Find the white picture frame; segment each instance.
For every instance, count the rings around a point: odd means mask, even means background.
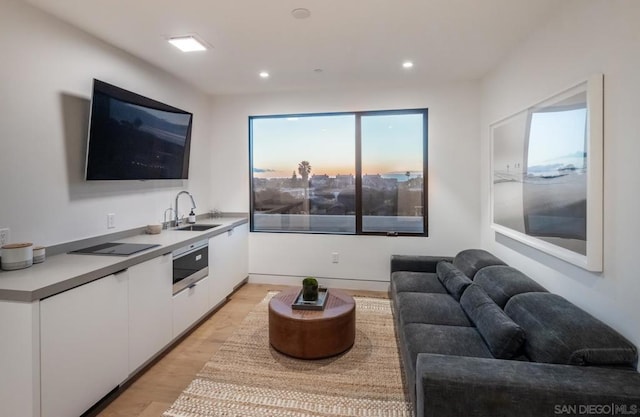
[[[597,74],[584,81],[512,115],[490,124],[491,227],[497,232],[589,271],[600,272],[603,267],[603,74]]]

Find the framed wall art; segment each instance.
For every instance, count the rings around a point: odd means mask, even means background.
[[[603,207],[603,74],[598,74],[579,84],[513,115],[491,124],[491,226],[495,231],[590,271],[602,271]]]

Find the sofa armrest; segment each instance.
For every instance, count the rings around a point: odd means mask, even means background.
[[[565,415],[619,415],[640,413],[640,374],[634,370],[552,364],[454,356],[422,353],[418,355],[416,366],[416,415],[420,417],[463,416],[472,417],[487,416],[498,417],[507,416],[530,417]]]
[[[398,271],[426,272],[435,273],[437,263],[441,261],[453,262],[453,257],[437,256],[419,256],[397,255],[391,255],[391,273]]]

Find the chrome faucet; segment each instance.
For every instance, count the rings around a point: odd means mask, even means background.
[[[193,197],[188,191],[184,190],[179,192],[176,196],[175,201],[175,226],[180,226],[178,225],[182,222],[179,216],[178,205],[180,195],[185,194],[186,194],[190,197],[192,205],[192,209],[196,209],[196,205]]]
[[[166,218],[167,214],[167,212],[173,211],[175,214],[175,211],[171,206],[164,211],[163,218],[163,222],[162,227],[163,229],[167,229],[168,227],[168,223]],[[169,222],[170,224],[170,221]]]

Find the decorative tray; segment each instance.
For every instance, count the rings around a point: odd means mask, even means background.
[[[301,289],[291,307],[292,309],[297,310],[324,310],[325,305],[328,297],[328,292],[327,288],[318,288],[318,299],[315,301],[307,301],[303,300],[303,290]]]

